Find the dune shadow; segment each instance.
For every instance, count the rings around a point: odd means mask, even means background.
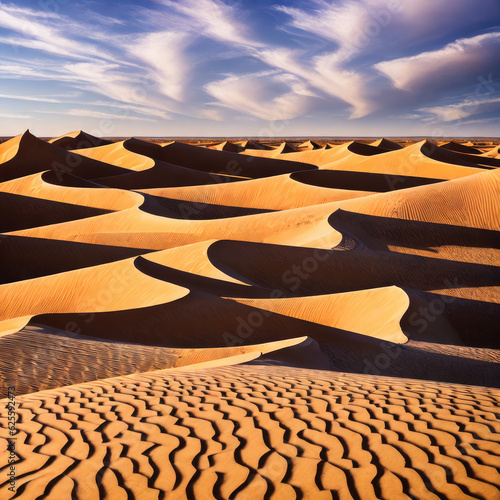
[[[11,235],[0,235],[0,260],[3,264],[0,268],[0,283],[3,284],[35,278],[108,263],[151,252],[151,249],[140,249],[128,247],[111,246],[70,241]]]
[[[436,183],[443,182],[441,179],[435,179],[422,177],[384,174],[368,172],[333,170],[318,170],[318,171],[293,172],[290,177],[294,180],[310,185],[328,188],[382,193]]]
[[[275,210],[239,207],[189,201],[163,197],[141,192],[140,194],[144,197],[144,202],[139,208],[143,211],[158,216],[186,220],[210,220],[239,217],[249,215],[273,212]]]
[[[372,244],[378,248],[385,248],[389,245],[420,249],[449,245],[453,245],[461,247],[488,248],[500,249],[500,231],[444,224],[370,215],[340,209],[332,213],[328,220],[329,224],[336,230],[341,232],[348,231],[350,235],[362,241],[367,245]]]

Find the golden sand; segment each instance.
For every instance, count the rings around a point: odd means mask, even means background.
[[[0,409],[0,497],[27,499],[383,499],[500,499],[500,181],[498,146],[484,147],[452,141],[438,145],[425,141],[404,145],[387,139],[333,144],[312,140],[276,143],[224,140],[193,144],[129,139],[113,143],[78,130],[45,143],[28,132],[0,144],[0,367],[3,379]],[[14,412],[7,396],[15,390],[15,491],[10,490],[8,417]]]

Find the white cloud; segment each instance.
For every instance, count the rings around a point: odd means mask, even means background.
[[[64,18],[53,13],[17,7],[0,3],[0,27],[19,34],[15,36],[1,37],[0,43],[9,44],[14,47],[21,46],[59,55],[71,57],[87,57],[91,56],[101,58],[109,57],[106,52],[90,44],[76,41],[64,35],[61,30],[72,26],[71,22]],[[43,19],[42,23],[37,19]]]
[[[316,75],[309,79],[310,83],[320,88],[326,93],[331,95],[351,105],[351,119],[360,118],[369,114],[377,108],[377,103],[369,96],[369,82],[370,78],[366,75],[355,71],[344,69],[338,64],[336,54],[328,54],[324,56],[319,56],[314,60],[315,64]]]
[[[86,20],[92,20],[104,25],[122,25],[126,23],[124,21],[116,18],[103,15],[99,14],[99,13],[89,9],[86,9],[85,16]]]
[[[208,109],[204,109],[200,110],[200,118],[216,121],[222,121],[224,118],[223,114],[220,109],[210,108],[206,108]]]
[[[290,17],[290,26],[336,43],[338,47],[336,53],[339,60],[347,60],[357,55],[378,54],[381,48],[398,50],[402,46],[410,46],[430,40],[434,40],[454,31],[457,26],[463,26],[464,19],[473,18],[490,19],[492,10],[498,7],[496,0],[482,0],[481,11],[476,4],[467,0],[341,0],[332,1],[314,0],[301,9],[284,5],[274,7]]]
[[[469,77],[473,75],[479,76],[482,71],[489,70],[497,64],[500,56],[500,31],[467,38],[463,38],[451,43],[440,49],[421,53],[417,55],[376,63],[373,67],[389,78],[395,87],[407,91],[411,91],[432,86],[441,86],[448,87],[457,83],[457,78]]]
[[[169,115],[164,111],[157,109],[149,107],[133,105],[129,103],[108,101],[92,101],[87,104],[93,106],[98,106],[109,107],[128,110],[128,111],[147,116],[153,116],[164,119],[170,119]]]
[[[377,36],[385,25],[392,20],[397,9],[389,7],[392,3],[397,6],[397,2],[390,2],[384,0],[357,1],[332,3],[322,2],[316,2],[317,8],[312,10],[308,10],[284,6],[276,6],[278,10],[290,16],[291,20],[290,24],[295,28],[312,33],[322,38],[336,42],[339,46],[336,56],[339,61],[346,59],[366,47],[371,34]]]
[[[4,113],[0,113],[0,118],[15,119],[29,119],[32,117],[28,115],[16,114]]]
[[[297,76],[311,88],[316,88],[328,96],[332,96],[343,102],[348,103],[351,107],[351,118],[359,118],[368,114],[375,109],[375,103],[368,97],[367,84],[367,77],[357,72],[344,69],[339,63],[335,53],[330,53],[314,57],[309,61],[301,62],[301,55],[298,51],[287,49],[272,49],[259,52],[260,59],[269,65]]]
[[[219,0],[185,0],[182,2],[178,2],[170,0],[161,0],[162,4],[185,16],[192,21],[184,25],[185,31],[189,31],[207,36],[213,39],[240,45],[245,46],[258,46],[260,43],[252,41],[246,25],[236,18],[240,13],[236,7],[226,4]]]
[[[457,120],[461,120],[467,117],[500,110],[500,97],[496,97],[482,100],[472,99],[465,100],[461,102],[444,106],[438,106],[422,108],[418,111],[432,115],[435,120],[442,122],[448,122]]]
[[[310,85],[349,104],[351,108],[350,118],[361,118],[390,103],[396,99],[382,79],[381,74],[389,77],[397,88],[406,90],[447,88],[461,78],[465,81],[472,74],[474,79],[484,68],[495,67],[500,51],[492,45],[498,43],[495,34],[483,35],[466,40],[460,40],[442,50],[375,64],[371,67],[352,65],[357,57],[370,58],[376,61],[387,50],[397,52],[452,31],[470,16],[488,18],[488,9],[478,13],[476,6],[465,0],[358,0],[328,2],[324,0],[315,0],[300,8],[281,5],[274,8],[290,17],[289,25],[296,29],[313,34],[321,39],[335,43],[337,48],[328,52],[315,55],[306,60],[303,55],[289,49],[270,49],[262,51],[261,57],[266,63],[301,76]],[[485,0],[485,7],[494,8],[494,1]]]
[[[13,4],[5,5],[7,4],[0,3],[0,7],[11,14],[16,15],[20,17],[34,19],[60,19],[60,14],[46,10],[36,10],[24,7],[20,7]]]
[[[0,94],[0,98],[5,99],[18,100],[39,102],[52,103],[61,103],[67,102],[60,97],[67,97],[74,98],[75,94],[64,95],[54,96],[45,96],[41,95],[37,96],[33,95],[34,96],[4,94]]]
[[[314,98],[312,94],[306,92],[299,94],[291,88],[300,84],[293,75],[283,75],[272,71],[227,77],[221,80],[209,83],[205,87],[208,94],[215,98],[225,107],[266,120],[272,121],[292,119],[309,111]]]
[[[86,90],[91,90],[112,99],[135,105],[150,107],[166,111],[170,111],[168,103],[163,99],[157,99],[153,91],[147,87],[139,75],[129,74],[122,72],[119,64],[115,64],[102,62],[88,62],[84,63],[69,64],[64,66],[64,70],[68,76],[76,82],[80,82]]]
[[[82,113],[85,108],[101,108],[87,116],[121,118],[132,113],[134,120],[171,119],[172,114],[205,119],[229,121],[241,113],[251,119],[277,120],[307,115],[318,107],[318,102],[359,119],[379,109],[390,109],[391,115],[406,114],[422,122],[435,120],[454,121],[486,113],[497,106],[483,92],[466,101],[453,95],[465,95],[475,90],[478,74],[488,80],[500,57],[500,31],[474,36],[499,0],[483,0],[481,10],[470,0],[316,0],[278,6],[272,10],[276,16],[276,27],[268,16],[260,28],[277,28],[259,38],[251,29],[252,19],[258,19],[259,11],[246,12],[243,2],[223,0],[156,0],[157,9],[128,10],[116,18],[89,11],[84,23],[55,12],[31,9],[4,3],[0,1],[0,49],[6,49],[0,64],[0,78],[30,82],[45,81],[29,96],[2,93],[0,99],[46,102],[59,110],[72,106],[71,113]],[[469,20],[471,36],[445,45],[453,32],[467,33],[464,19]],[[41,93],[53,94],[55,90],[45,90],[51,81],[57,82],[62,95],[35,95]],[[10,60],[6,56],[9,44],[18,49]],[[41,57],[34,57],[22,47],[37,50]],[[80,90],[83,97],[67,94],[72,90]],[[422,47],[443,47],[422,53]],[[132,27],[125,34],[124,25]],[[287,34],[276,40],[287,28]],[[307,46],[302,41],[307,34]]]
[[[461,125],[482,124],[494,122],[496,122],[500,123],[500,116],[495,116],[497,117],[484,118],[474,119],[461,121],[460,123]]]
[[[14,62],[4,59],[0,61],[0,75],[5,79],[15,79],[24,78],[28,80],[45,79],[57,79],[51,71],[34,61],[21,61],[21,60]]]
[[[151,33],[136,40],[129,47],[129,52],[152,67],[152,77],[158,82],[160,91],[168,97],[181,102],[184,98],[189,72],[191,65],[183,49],[189,44],[189,39],[186,34],[164,31],[162,32]]]
[[[72,116],[89,117],[93,118],[106,119],[134,120],[141,121],[157,121],[149,118],[130,116],[127,114],[119,114],[109,113],[97,111],[86,109],[71,109],[63,113]]]

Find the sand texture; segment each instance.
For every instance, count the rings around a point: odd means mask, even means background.
[[[328,143],[317,139],[274,141],[242,140],[178,141],[134,139],[107,140],[77,130],[46,142],[27,132],[0,144],[0,398],[0,498],[11,499],[340,499],[500,499],[500,156],[497,148],[462,141],[401,143],[388,139]],[[15,491],[9,490],[9,417],[15,412]]]

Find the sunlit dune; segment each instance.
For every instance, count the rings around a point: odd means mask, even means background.
[[[462,144],[452,141],[448,142],[440,145],[441,148],[461,153],[472,154],[476,155],[481,154],[481,151],[476,148],[472,147],[471,148],[472,144],[468,145]]]
[[[500,146],[496,146],[485,153],[481,156],[485,156],[493,158],[500,159]]]
[[[20,136],[15,137],[5,142],[0,145],[0,182],[47,170],[51,170],[60,176],[65,173],[69,173],[85,179],[90,179],[112,175],[118,175],[127,171],[106,163],[98,162],[67,151],[55,145],[47,143],[35,137],[27,131]]]
[[[94,136],[83,131],[79,130],[64,135],[60,137],[49,140],[49,142],[65,149],[70,150],[77,150],[87,148],[91,148],[111,144],[111,141],[98,137]]]
[[[198,203],[205,203],[273,210],[283,210],[314,205],[364,196],[372,193],[365,191],[336,189],[300,183],[302,171],[291,175],[287,174],[261,179],[256,179],[242,183],[234,183],[216,184],[205,186],[182,187],[176,188],[157,188],[140,191],[162,197],[188,201]],[[310,177],[316,178],[317,171],[312,171]]]
[[[315,150],[320,149],[323,147],[316,142],[311,140],[309,140],[297,145],[297,149],[302,150],[300,149],[309,150]]]
[[[111,211],[119,211],[141,205],[144,199],[138,194],[131,191],[126,191],[111,189],[107,189],[103,186],[94,182],[86,181],[80,179],[78,183],[73,182],[76,178],[69,174],[58,175],[51,171],[48,171],[14,179],[0,184],[0,192],[35,197],[39,199],[48,200],[88,207],[104,209]]]
[[[389,140],[385,138],[382,138],[382,139],[375,141],[372,143],[370,145],[387,150],[389,151],[394,150],[402,149],[404,147],[399,144],[393,141]]]
[[[408,176],[425,177],[447,180],[477,173],[474,164],[458,157],[456,153],[443,150],[431,143],[424,141],[409,146],[403,149],[386,152],[373,146],[363,145],[363,151],[367,151],[365,146],[375,149],[377,154],[366,156],[362,154],[361,148],[351,151],[352,146],[340,146],[327,151],[330,155],[327,163],[322,163],[320,168],[330,170],[343,170],[379,173],[390,176],[397,176],[404,175]]]
[[[0,441],[9,445],[10,387],[16,387],[16,492],[11,491],[7,445],[0,452],[0,497],[27,499],[299,499],[500,499],[500,336],[500,157],[496,143],[394,140],[277,139],[103,139],[79,130],[45,142],[28,132],[0,144],[0,366],[3,378]]]

